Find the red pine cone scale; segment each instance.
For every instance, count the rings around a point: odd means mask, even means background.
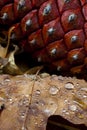
[[[15,27],[13,31],[12,32],[11,38],[14,42],[16,40],[19,45],[20,46],[27,52],[32,54],[32,58],[33,58],[37,61],[45,64],[45,65],[49,66],[49,69],[58,71],[68,71],[72,73],[77,73],[81,72],[87,68],[87,0],[3,0],[3,2],[0,2],[0,24],[7,25],[8,25],[9,28],[13,26]]]

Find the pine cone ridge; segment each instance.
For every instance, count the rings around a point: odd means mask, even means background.
[[[65,71],[69,72],[73,74],[78,73],[83,73],[83,71],[86,71],[87,65],[87,61],[86,63],[87,57],[87,0],[62,0],[64,1],[56,0],[6,0],[2,1],[4,2],[0,2],[0,24],[5,25],[7,25],[9,28],[13,26],[15,27],[13,31],[12,30],[11,40],[16,41],[17,41],[18,45],[22,47],[24,51],[31,54],[33,59],[35,59],[37,62],[45,64],[50,71],[64,72]]]

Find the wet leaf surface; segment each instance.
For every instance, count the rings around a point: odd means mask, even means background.
[[[45,73],[39,75],[38,74],[34,75],[30,74],[32,75],[27,74],[15,76],[5,75],[0,75],[0,130],[46,130],[47,122],[49,117],[53,115],[57,115],[62,117],[70,122],[74,124],[83,124],[87,127],[87,83],[85,80],[81,80],[74,78],[58,76],[54,75],[50,76],[49,74]]]

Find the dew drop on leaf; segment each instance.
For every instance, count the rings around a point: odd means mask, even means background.
[[[53,95],[57,94],[59,90],[58,89],[56,86],[51,86],[53,87],[50,87],[49,93]]]
[[[74,89],[74,87],[73,83],[71,83],[69,82],[65,84],[65,88],[68,90],[70,90]]]
[[[71,111],[76,111],[77,110],[77,106],[75,105],[70,105],[69,108]]]
[[[41,94],[40,90],[36,90],[36,95],[40,95]]]

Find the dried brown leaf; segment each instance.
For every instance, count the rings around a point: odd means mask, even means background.
[[[8,62],[3,68],[3,72],[6,73],[13,75],[22,74],[23,74],[23,73],[20,68],[16,65],[15,61],[15,57],[14,56],[17,51],[18,51],[18,48],[15,44],[14,49],[11,53],[10,51],[9,54],[7,56]]]
[[[12,30],[15,28],[13,27],[9,29],[8,34],[8,38],[7,42],[6,47],[3,47],[1,42],[4,42],[2,41],[6,42],[6,39],[2,39],[0,35],[0,57],[2,58],[6,58],[7,54],[8,54],[8,50],[10,43],[10,36],[12,32]]]
[[[0,103],[1,107],[0,112],[0,130],[46,130],[46,126],[48,117],[52,115],[59,115],[71,122],[75,124],[85,124],[87,127],[87,82],[83,80],[81,80],[74,78],[58,76],[54,75],[50,76],[49,74],[44,73],[40,75],[26,75],[28,74],[17,76],[1,75],[0,78]]]

